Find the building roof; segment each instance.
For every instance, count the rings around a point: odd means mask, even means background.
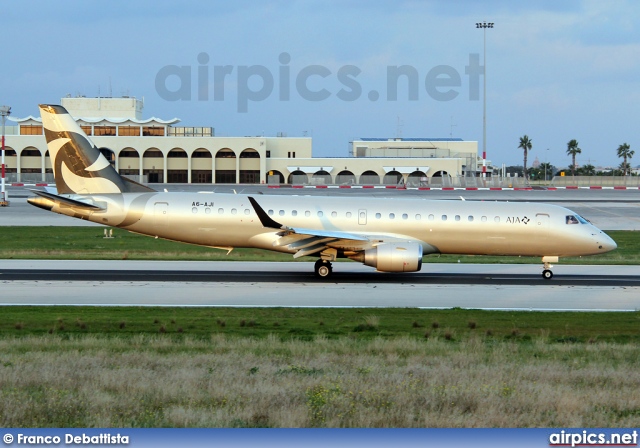
[[[117,124],[128,122],[139,124],[147,124],[153,122],[155,123],[171,125],[180,122],[180,118],[174,118],[169,120],[165,120],[154,117],[146,119],[124,118],[100,118],[92,117],[90,118],[74,117],[75,121],[82,121],[88,123],[95,123],[103,121],[106,121],[110,123]],[[41,118],[32,116],[30,116],[23,118],[17,118],[9,117],[9,120],[19,123],[31,121],[41,122]]]
[[[368,138],[360,138],[359,141],[405,141],[409,142],[420,141],[465,141],[460,138],[432,138],[428,137],[420,138],[372,138],[366,137]]]

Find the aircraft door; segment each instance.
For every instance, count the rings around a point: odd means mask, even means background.
[[[168,203],[164,202],[156,202],[154,205],[154,223],[155,227],[166,227],[168,219]]]
[[[367,211],[364,209],[360,209],[358,212],[358,221],[359,225],[366,225],[367,223]]]
[[[550,216],[547,214],[536,214],[536,227],[539,233],[546,235],[548,232],[549,228]]]

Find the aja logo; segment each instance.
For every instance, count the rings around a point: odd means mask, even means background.
[[[531,221],[530,220],[527,216],[525,216],[521,218],[519,217],[508,217],[506,222],[508,223],[515,224],[522,223],[526,225],[527,224]]]

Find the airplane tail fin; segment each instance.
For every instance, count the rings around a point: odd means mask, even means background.
[[[40,112],[56,184],[58,194],[94,194],[155,191],[150,188],[127,179],[120,176],[67,111],[64,107],[57,105],[40,105]]]

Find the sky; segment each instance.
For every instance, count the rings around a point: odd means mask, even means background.
[[[179,118],[183,126],[212,126],[218,136],[312,136],[314,157],[348,157],[349,142],[362,137],[451,137],[477,141],[480,154],[483,147],[483,40],[486,36],[486,156],[497,166],[522,164],[523,150],[517,148],[521,136],[527,134],[534,144],[528,158],[566,168],[572,161],[566,153],[568,140],[577,139],[582,150],[576,163],[603,166],[620,165],[615,151],[622,142],[639,151],[640,80],[640,4],[636,1],[538,1],[516,2],[508,0],[392,1],[369,0],[315,1],[176,1],[154,0],[96,2],[32,0],[27,7],[18,2],[0,2],[3,31],[0,104],[12,106],[12,118],[37,115],[37,103],[58,103],[63,96],[133,96],[144,99],[143,117]],[[492,29],[477,29],[475,23],[484,21],[496,23]]]

